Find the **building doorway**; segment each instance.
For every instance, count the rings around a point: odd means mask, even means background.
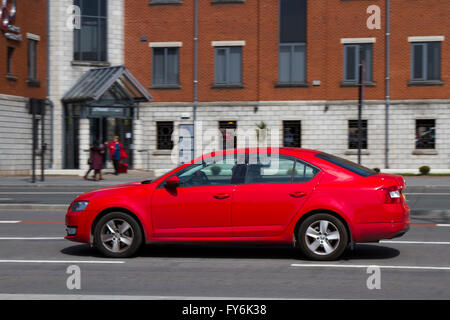
[[[113,141],[114,137],[118,136],[121,143],[122,143],[125,150],[128,155],[128,159],[123,159],[122,162],[128,164],[129,168],[133,168],[133,119],[109,118],[92,118],[90,121],[90,145],[96,141],[101,144]],[[105,151],[104,158],[104,164],[109,158],[109,153]]]

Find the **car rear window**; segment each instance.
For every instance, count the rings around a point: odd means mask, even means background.
[[[338,166],[348,170],[354,173],[364,177],[375,175],[377,174],[377,172],[373,170],[353,162],[333,155],[325,153],[320,153],[315,156],[317,157],[332,163]]]

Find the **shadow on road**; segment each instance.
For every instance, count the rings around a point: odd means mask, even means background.
[[[137,258],[196,258],[247,259],[279,259],[308,260],[301,255],[298,249],[287,246],[247,245],[199,244],[151,244],[143,247],[139,252]],[[340,260],[373,260],[390,259],[396,257],[400,254],[399,250],[377,244],[358,244],[354,251],[347,250]],[[66,255],[81,257],[90,257],[103,258],[103,256],[96,250],[86,245],[77,245],[65,248],[60,252]]]

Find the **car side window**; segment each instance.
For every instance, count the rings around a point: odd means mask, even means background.
[[[297,160],[295,164],[294,174],[293,177],[293,181],[294,183],[298,183],[307,182],[311,180],[316,176],[319,171],[319,170],[302,162]]]
[[[180,187],[207,186],[234,184],[233,179],[233,175],[237,166],[234,160],[220,158],[219,160],[213,159],[206,162],[204,161],[193,164],[182,171],[176,174],[180,180]]]
[[[294,168],[295,160],[281,156],[270,157],[268,163],[259,163],[253,164],[249,163],[247,166],[247,169],[245,181],[246,184],[256,184],[279,183],[292,183],[292,176]]]

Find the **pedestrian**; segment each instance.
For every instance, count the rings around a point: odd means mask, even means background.
[[[85,174],[84,179],[88,180],[88,176],[91,171],[94,170],[94,180],[96,181],[103,180],[101,171],[103,168],[103,160],[104,146],[100,146],[98,142],[99,141],[94,141],[90,148],[90,154],[88,162],[90,166],[90,167],[87,173]]]
[[[115,136],[113,141],[109,142],[110,143],[105,142],[106,145],[107,143],[107,147],[109,150],[110,157],[113,162],[115,172],[115,176],[119,174],[119,170],[120,162],[122,159],[126,159],[128,156],[124,149],[122,144],[119,140],[119,136]]]

